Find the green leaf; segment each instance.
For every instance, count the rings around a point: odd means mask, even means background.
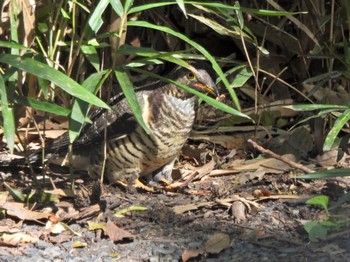
[[[0,41],[0,47],[2,47],[14,49],[26,50],[27,51],[31,50],[31,49],[22,45],[12,42],[4,41]]]
[[[70,20],[71,19],[68,13],[62,8],[61,7],[61,12],[62,16],[68,20]],[[46,31],[48,30],[44,31],[39,30],[42,32],[48,32]],[[45,24],[47,29],[48,29],[47,25]],[[42,24],[44,24],[43,22]]]
[[[241,30],[244,28],[244,20],[242,12],[240,8],[240,5],[238,1],[236,1],[234,7],[238,8],[236,10],[236,14],[239,25]]]
[[[203,2],[193,1],[186,1],[184,2],[188,4],[201,5],[206,7],[210,7],[217,8],[231,10],[239,10],[243,12],[249,13],[266,16],[286,16],[298,14],[305,14],[308,12],[292,12],[280,11],[261,9],[256,9],[243,7],[235,5],[228,5],[217,2],[207,2],[201,1]]]
[[[296,179],[325,179],[337,177],[343,177],[350,176],[350,170],[349,168],[346,168],[342,169],[337,169],[318,171],[313,173],[297,176]]]
[[[126,0],[125,2],[124,9],[128,14],[128,12],[133,4],[134,2],[134,0]]]
[[[129,21],[127,26],[133,26],[144,27],[162,31],[177,37],[192,46],[211,62],[213,68],[223,82],[227,89],[236,107],[240,110],[240,106],[238,98],[234,90],[231,88],[229,83],[221,68],[220,67],[213,56],[203,47],[186,36],[167,27],[155,25],[145,21]]]
[[[13,198],[14,200],[22,202],[25,202],[27,198],[27,195],[22,193],[22,192],[18,190],[13,188],[10,186],[5,182],[3,182],[3,186],[4,185],[6,189],[10,194]]]
[[[339,71],[331,71],[323,74],[319,74],[314,77],[309,78],[302,82],[305,84],[309,84],[322,81],[329,81],[331,79],[336,79],[342,76],[343,73]]]
[[[285,16],[299,14],[304,14],[307,12],[292,12],[280,11],[261,9],[256,9],[243,7],[239,7],[232,5],[228,5],[217,2],[194,1],[182,1],[186,4],[196,5],[199,6],[210,7],[216,9],[216,8],[230,10],[240,10],[244,12],[261,15],[266,16]],[[164,6],[178,4],[174,1],[169,1],[167,2],[160,2],[152,3],[134,7],[130,9],[129,14],[135,13],[155,8]]]
[[[177,3],[173,1],[169,1],[167,2],[158,2],[146,4],[138,6],[132,7],[128,12],[128,14],[131,14],[140,12],[151,9],[159,7],[161,7],[169,5],[174,5]]]
[[[69,138],[71,143],[78,137],[81,131],[83,126],[88,119],[87,118],[88,112],[90,108],[90,105],[84,101],[77,98],[72,108],[71,114],[69,122]],[[111,71],[110,70],[106,71],[97,72],[91,75],[86,79],[82,85],[87,90],[92,93],[96,93],[109,75]]]
[[[71,111],[71,110],[62,107],[58,105],[43,101],[41,101],[37,99],[29,97],[25,97],[14,94],[13,97],[13,102],[19,104],[31,107],[45,112],[52,113],[58,115],[64,116],[68,116]]]
[[[100,0],[93,13],[92,13],[88,23],[89,23],[89,25],[94,32],[97,33],[97,32],[103,23],[102,16],[110,1],[108,0]]]
[[[325,140],[323,148],[324,151],[330,150],[332,147],[336,138],[340,131],[347,122],[349,121],[350,117],[350,109],[347,109],[346,111],[337,118],[332,129],[329,132]]]
[[[305,111],[322,110],[328,109],[339,110],[345,110],[350,108],[347,106],[342,105],[326,104],[297,104],[299,105],[294,105],[282,106],[285,108],[291,109],[295,111]]]
[[[182,54],[179,51],[175,52],[160,52],[150,48],[137,48],[127,45],[123,45],[119,50],[119,54],[140,56],[147,57],[147,59],[136,59],[129,63],[128,62],[128,67],[136,67],[142,65],[154,63],[158,64],[162,64],[163,63],[160,59],[179,65],[183,67],[190,68],[191,66],[185,61],[177,57]]]
[[[328,196],[322,195],[311,198],[312,199],[306,200],[306,204],[313,205],[317,205],[321,206],[328,214],[328,206],[329,200]]]
[[[194,18],[200,22],[206,25],[212,29],[219,34],[224,35],[230,36],[236,38],[241,38],[239,37],[243,34],[244,38],[245,36],[249,42],[254,42],[248,34],[241,30],[233,30],[236,28],[228,28],[223,26],[215,20],[199,15],[190,14],[188,15]]]
[[[81,45],[80,47],[83,54],[84,54],[91,64],[95,69],[97,71],[99,71],[100,65],[99,56],[95,47],[90,45]]]
[[[125,96],[136,119],[141,126],[146,132],[148,135],[149,133],[149,129],[144,122],[142,115],[142,110],[137,99],[132,82],[130,80],[127,74],[124,70],[123,68],[118,67],[114,72],[119,83]]]
[[[250,79],[253,74],[245,65],[240,72],[236,75],[232,83],[231,82],[231,87],[233,88],[237,87],[241,87]]]
[[[119,17],[123,17],[124,16],[124,12],[125,12],[121,2],[120,0],[109,0],[110,3],[113,9],[118,15]]]
[[[164,82],[174,84],[184,90],[199,97],[207,103],[225,112],[245,118],[250,119],[252,119],[250,117],[231,107],[208,96],[200,92],[189,87],[179,83],[175,81],[161,76],[138,68],[131,68],[129,69],[138,72],[142,74],[145,74],[155,78],[159,79]]]
[[[305,232],[306,230],[309,236],[309,240],[312,242],[319,242],[319,239],[321,239],[327,236],[328,230],[327,228],[323,226],[319,223],[315,221],[308,221],[304,226]]]
[[[122,209],[119,210],[115,212],[114,216],[119,217],[124,217],[125,214],[129,212],[142,211],[147,211],[148,209],[147,207],[139,206],[132,206]]]
[[[10,151],[12,154],[14,147],[14,140],[16,128],[15,129],[15,124],[13,108],[9,103],[8,97],[8,93],[2,76],[0,73],[0,87],[1,111],[3,119],[3,126],[4,134]]]
[[[318,113],[305,118],[301,120],[294,125],[290,128],[291,130],[295,128],[294,127],[303,123],[308,122],[312,119],[318,118],[330,113],[333,113],[334,111],[334,109],[325,109],[327,110],[322,110],[318,112]],[[305,111],[307,111],[306,109]]]
[[[29,73],[41,78],[48,80],[60,87],[65,91],[73,96],[92,104],[101,107],[109,109],[109,107],[106,103],[101,100],[87,90],[72,79],[67,76],[63,73],[45,64],[29,58],[23,58],[16,55],[11,55],[5,54],[0,56],[0,62],[5,63]]]

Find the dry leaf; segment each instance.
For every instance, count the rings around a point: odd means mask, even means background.
[[[106,232],[110,239],[114,241],[121,241],[125,239],[133,239],[134,237],[131,233],[117,226],[112,222],[109,220],[106,225]]]
[[[53,190],[45,190],[44,192],[49,194],[62,196],[65,197],[75,197],[75,195],[72,189],[55,189]]]
[[[73,229],[66,224],[62,222],[61,222],[54,224],[50,221],[49,220],[46,224],[45,228],[51,232],[51,233],[55,234],[59,234],[63,232],[67,231],[71,233],[72,233],[77,236],[81,236],[81,233],[78,232],[73,230]]]
[[[20,232],[13,234],[2,234],[0,237],[0,245],[15,246],[25,246],[31,243],[34,243],[38,241],[39,239],[40,238],[36,237]]]
[[[90,230],[91,231],[100,229],[104,231],[105,233],[107,229],[106,226],[107,225],[105,225],[91,221],[86,222],[88,223],[88,230]]]
[[[211,206],[215,203],[213,202],[201,202],[203,203],[194,204],[180,205],[173,207],[173,212],[176,214],[180,214],[184,213],[188,211],[195,210],[201,207],[207,206]]]
[[[64,218],[64,219],[71,220],[79,220],[83,219],[87,217],[90,217],[94,215],[99,213],[101,210],[100,206],[99,204],[95,204],[90,206],[89,206],[80,210],[76,212],[67,214]]]
[[[173,207],[173,212],[176,214],[181,214],[186,212],[189,211],[198,209],[198,206],[195,204],[188,204],[186,205],[180,205]]]
[[[52,224],[50,220],[46,225],[46,228],[50,229],[50,233],[55,234],[59,234],[67,230],[66,229],[61,223],[56,223]]]
[[[181,257],[182,257],[182,261],[185,262],[192,258],[194,258],[204,253],[204,251],[200,249],[185,249],[183,253]]]
[[[50,214],[47,214],[35,211],[28,210],[24,205],[25,204],[21,203],[8,202],[1,206],[1,208],[6,210],[8,215],[16,217],[22,220],[33,220],[46,219],[48,218]]]
[[[205,245],[204,249],[207,253],[216,254],[220,253],[223,250],[230,246],[230,238],[228,234],[222,233],[216,233],[209,238]]]
[[[0,226],[0,233],[11,233],[11,234],[15,233],[20,232],[20,229],[15,227],[7,226]]]
[[[87,243],[79,241],[77,241],[72,244],[72,248],[82,248],[87,246]]]
[[[10,192],[6,191],[4,192],[0,192],[0,206],[1,206],[6,203],[9,193]]]
[[[236,222],[239,223],[246,220],[246,210],[247,208],[245,204],[240,201],[236,201],[232,203],[230,210],[233,217]]]

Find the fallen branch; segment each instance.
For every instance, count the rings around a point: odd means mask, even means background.
[[[256,149],[263,153],[270,155],[270,156],[283,162],[294,168],[296,168],[305,172],[306,173],[311,173],[315,172],[313,170],[308,168],[301,164],[295,162],[289,159],[288,158],[277,154],[268,149],[266,149],[263,147],[257,144],[257,143],[250,139],[248,139],[248,142]]]

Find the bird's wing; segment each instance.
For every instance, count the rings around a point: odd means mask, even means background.
[[[78,149],[83,147],[101,143],[104,139],[105,133],[104,131],[107,127],[107,139],[115,139],[119,136],[123,136],[132,132],[138,125],[138,124],[124,95],[122,93],[111,99],[111,106],[112,110],[100,109],[95,110],[91,115],[92,124],[86,124],[77,140],[73,144],[73,149]],[[67,151],[69,144],[69,140],[68,133],[65,133],[64,135],[48,143],[45,150],[47,153]],[[140,88],[136,89],[136,96],[141,108],[143,108],[144,102],[143,95],[149,95],[153,90],[147,87],[148,88]]]

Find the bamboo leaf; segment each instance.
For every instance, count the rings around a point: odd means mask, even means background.
[[[99,0],[97,7],[95,8],[93,13],[92,13],[88,23],[93,31],[96,33],[99,29],[103,23],[102,16],[110,1],[108,0],[101,0],[100,2]]]
[[[138,72],[142,74],[146,74],[152,77],[159,79],[164,82],[174,84],[186,91],[197,96],[203,100],[207,103],[225,112],[238,116],[249,119],[251,119],[250,117],[231,107],[206,95],[185,85],[179,83],[175,81],[161,76],[141,69],[135,68],[131,68],[129,69]]]
[[[14,114],[12,106],[11,107],[8,100],[8,96],[5,84],[2,75],[0,75],[0,86],[1,106],[1,111],[3,119],[3,128],[5,137],[7,141],[7,144],[12,154],[14,147],[15,125]]]
[[[13,97],[13,102],[19,104],[31,107],[45,112],[52,113],[58,115],[64,116],[68,116],[71,111],[72,110],[67,109],[55,104],[50,103],[45,101],[41,101],[37,99],[29,97],[17,96],[19,95],[14,94]]]
[[[124,69],[123,69],[119,67],[114,71],[117,79],[128,102],[133,113],[134,113],[135,117],[138,122],[146,132],[148,134],[149,134],[149,130],[145,123],[144,123],[142,115],[142,111],[136,96],[133,85]]]
[[[65,91],[73,96],[92,104],[101,107],[109,109],[109,107],[107,104],[88,91],[83,87],[72,79],[67,76],[63,73],[45,64],[30,58],[23,58],[16,55],[11,55],[5,54],[0,56],[0,62],[5,63],[29,73],[30,73],[36,76],[50,81],[61,88]]]
[[[129,21],[127,26],[136,26],[149,28],[165,32],[174,36],[175,36],[184,41],[192,46],[207,58],[211,63],[214,69],[226,87],[236,107],[240,110],[240,106],[238,98],[234,90],[231,88],[229,83],[221,68],[220,67],[213,56],[203,47],[186,36],[167,27],[155,25],[145,21]]]
[[[297,105],[292,105],[284,106],[284,108],[293,109],[291,110],[298,111],[305,111],[322,110],[326,110],[330,109],[335,110],[345,110],[349,108],[348,106],[343,105],[325,104],[299,104]]]
[[[72,108],[71,114],[69,122],[69,136],[70,142],[73,142],[79,135],[85,123],[88,119],[87,116],[91,105],[82,100],[76,99]],[[92,93],[96,93],[109,75],[111,71],[109,70],[107,71],[103,71],[95,73],[91,75],[86,79],[82,85],[87,90]]]
[[[331,149],[336,138],[340,131],[347,122],[349,121],[350,117],[350,109],[347,110],[337,118],[332,129],[329,132],[324,143],[323,150],[326,151]]]

